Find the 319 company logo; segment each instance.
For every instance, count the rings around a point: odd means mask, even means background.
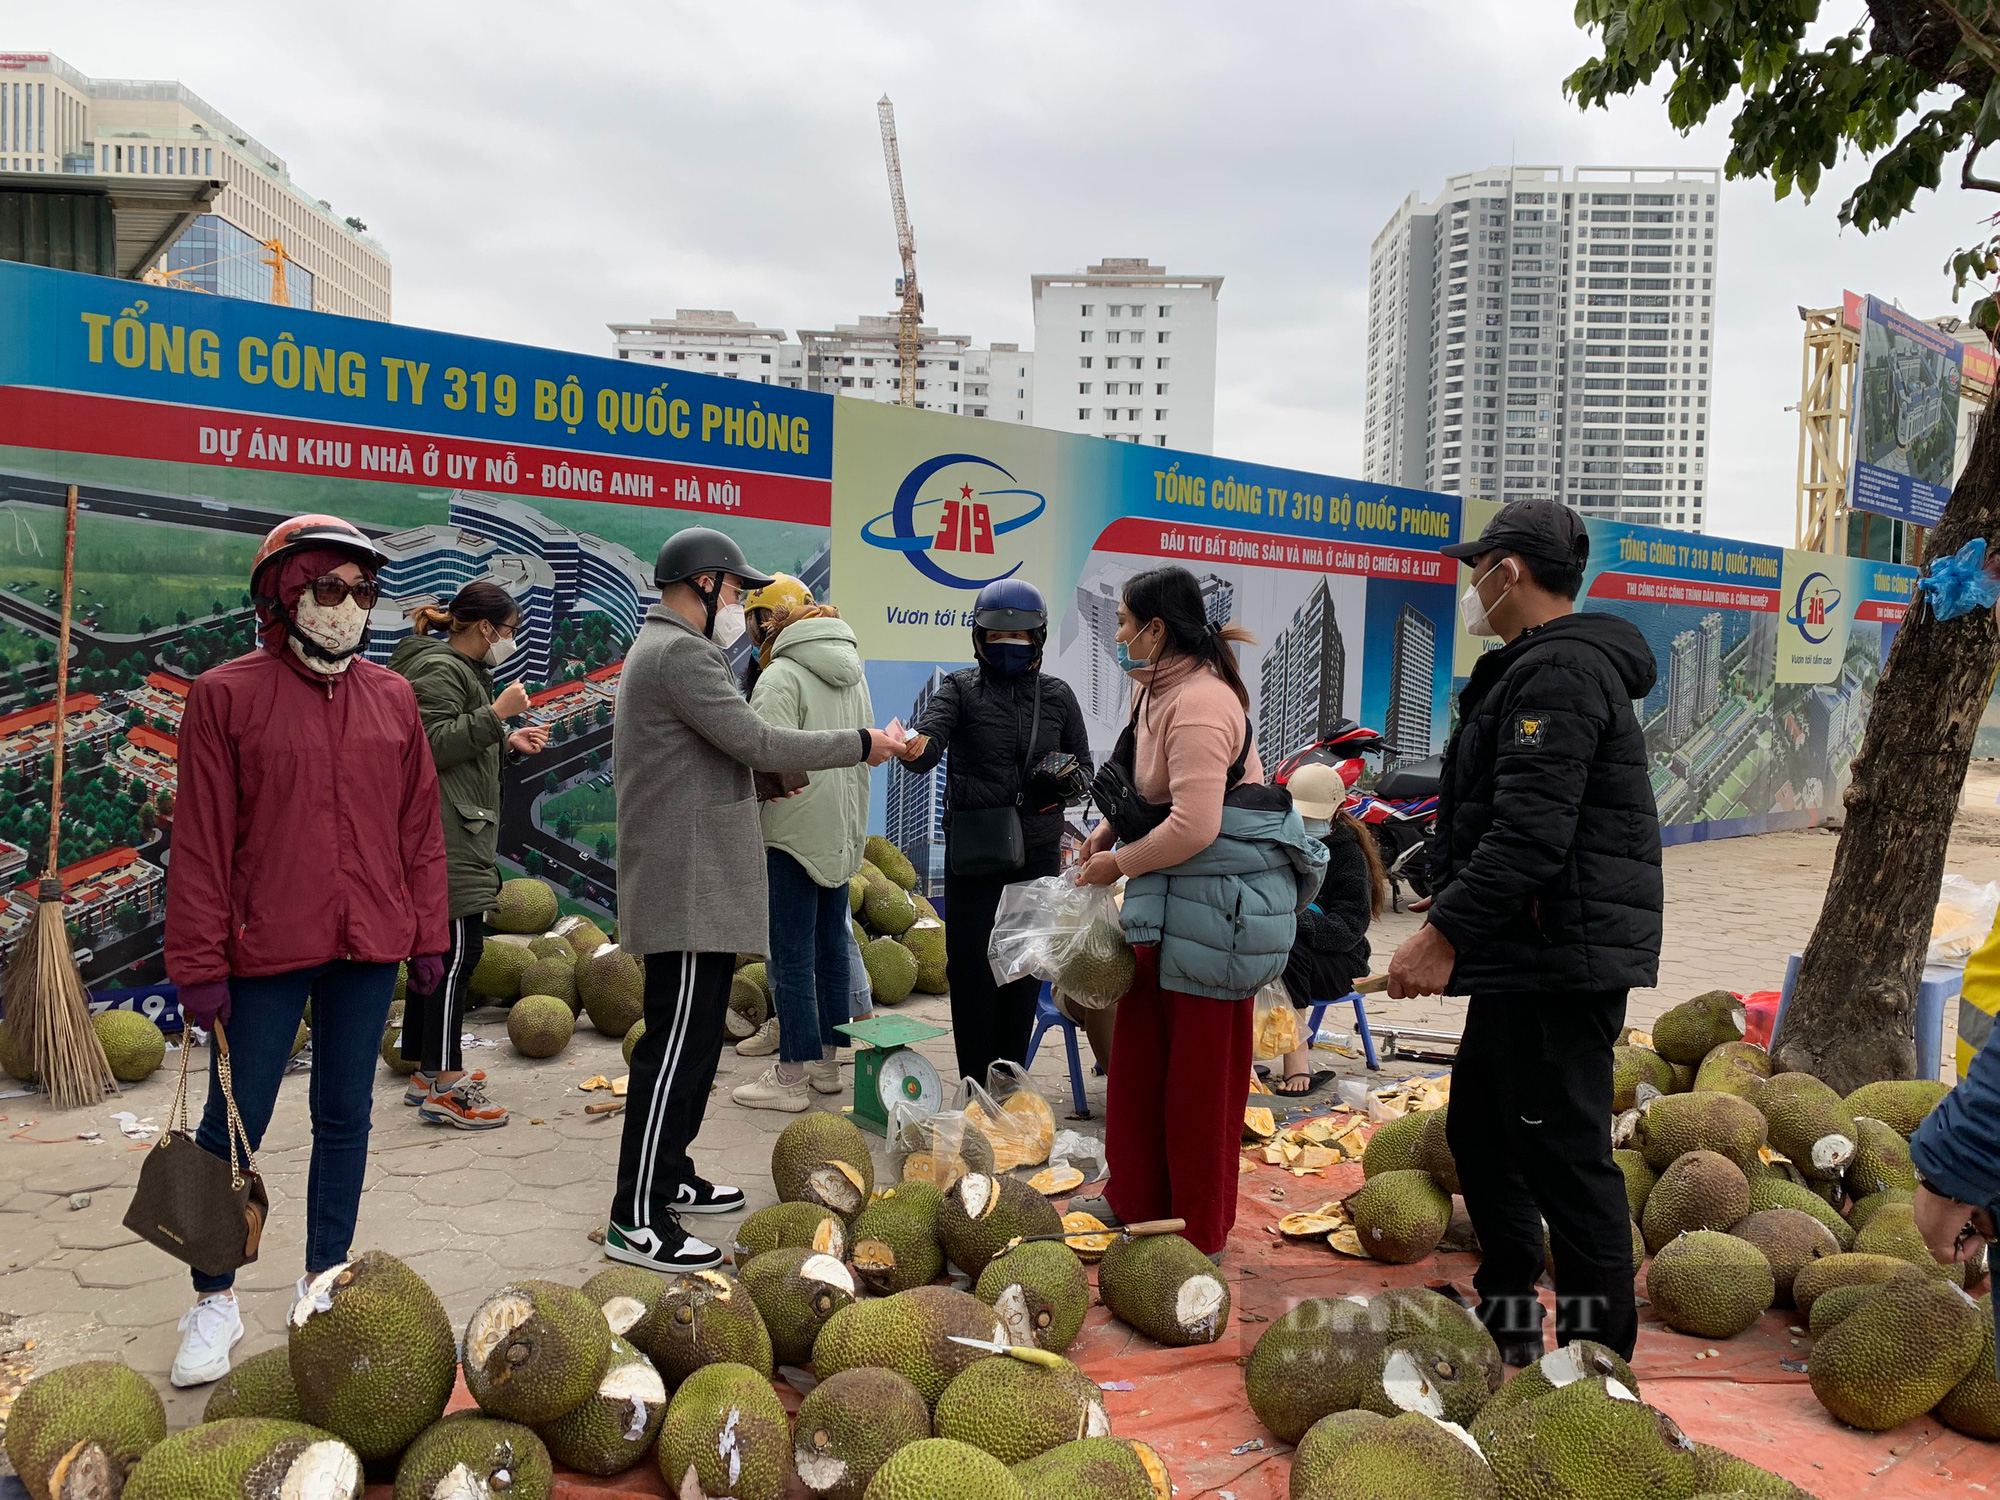
[[[860,537],[869,545],[901,552],[923,577],[949,587],[973,591],[1018,572],[1025,561],[1005,539],[1039,518],[1048,506],[1043,493],[1020,486],[1004,467],[981,456],[957,453],[934,456],[917,465],[899,484],[891,509],[863,524]]]
[[[1840,604],[1842,595],[1825,573],[1814,571],[1802,580],[1796,593],[1793,606],[1786,616],[1786,622],[1796,629],[1806,642],[1816,645],[1826,642],[1832,634],[1832,616]]]

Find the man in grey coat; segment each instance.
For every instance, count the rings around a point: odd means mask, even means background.
[[[708,528],[688,528],[671,537],[660,552],[654,577],[663,590],[624,661],[613,734],[618,823],[620,942],[645,964],[644,1032],[633,1052],[616,1188],[604,1248],[610,1258],[670,1273],[714,1268],[722,1253],[681,1228],[681,1215],[733,1213],[746,1201],[740,1189],[708,1183],[697,1173],[687,1150],[700,1128],[717,1067],[736,952],[764,954],[768,947],[764,848],[751,771],[805,771],[887,761],[901,745],[880,730],[794,730],[768,725],[751,710],[732,677],[723,650],[743,633],[743,594],[771,579],[748,565],[734,539]]]

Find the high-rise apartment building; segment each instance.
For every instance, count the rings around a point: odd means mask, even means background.
[[[1213,448],[1217,319],[1221,276],[1172,274],[1142,258],[1107,259],[1080,272],[1031,277],[1039,377],[1035,384],[1031,419],[1035,426],[1204,453]]]
[[[1327,736],[1342,715],[1346,678],[1346,652],[1327,581],[1321,579],[1285,629],[1279,632],[1265,652],[1261,662],[1257,742],[1260,756],[1272,764]]]
[[[1531,496],[1563,499],[1588,516],[1695,530],[1705,525],[1717,277],[1718,170],[1642,167],[1498,167],[1454,177],[1430,203],[1412,193],[1378,234],[1371,249],[1363,472],[1372,481],[1501,500]]]
[[[1384,734],[1399,761],[1421,760],[1431,753],[1433,730],[1432,710],[1434,673],[1437,659],[1437,628],[1435,622],[1406,603],[1394,622],[1392,633],[1390,689]]]
[[[254,300],[274,301],[274,241],[282,245],[285,299],[292,306],[386,321],[391,313],[391,270],[388,256],[357,217],[343,218],[292,180],[283,158],[178,81],[91,79],[48,52],[0,52],[0,170],[92,174],[111,177],[199,177],[222,183],[214,203],[162,256],[155,273],[169,284]]]
[[[885,837],[909,858],[916,873],[919,893],[934,897],[942,893],[944,877],[944,829],[945,797],[950,755],[948,750],[933,769],[919,775],[898,764],[890,764],[884,814]],[[917,694],[905,722],[915,724],[947,675],[942,668],[935,668]]]
[[[800,330],[794,342],[783,329],[746,322],[728,310],[678,309],[674,318],[610,324],[617,358],[679,364],[709,374],[891,403],[898,401],[901,365],[895,317],[868,315],[828,330]],[[977,347],[968,335],[941,335],[934,327],[921,328],[916,399],[918,408],[1019,423],[1028,423],[1032,409],[1034,355],[1009,342]]]

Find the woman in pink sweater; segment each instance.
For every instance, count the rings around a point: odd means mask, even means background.
[[[1238,1148],[1252,1065],[1252,998],[1219,999],[1162,988],[1157,944],[1136,947],[1137,976],[1117,1008],[1107,1095],[1107,1161],[1111,1174],[1104,1205],[1123,1223],[1176,1216],[1187,1220],[1186,1236],[1206,1253],[1219,1256],[1235,1218]],[[1248,699],[1231,647],[1255,641],[1242,627],[1209,623],[1197,579],[1183,567],[1167,566],[1138,575],[1126,584],[1118,611],[1119,662],[1135,682],[1132,775],[1142,799],[1172,807],[1151,832],[1114,850],[1111,823],[1101,823],[1083,849],[1079,883],[1104,884],[1181,864],[1211,846],[1222,827],[1225,792],[1240,784],[1262,784],[1265,774],[1249,738]]]

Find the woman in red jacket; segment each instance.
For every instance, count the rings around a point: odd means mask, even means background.
[[[411,687],[403,677],[361,658],[381,554],[357,528],[335,517],[308,514],[283,522],[266,537],[252,566],[251,589],[262,628],[261,648],[202,674],[190,689],[179,735],[177,799],[167,896],[165,962],[189,1025],[225,1028],[239,1113],[254,1150],[263,1137],[306,1003],[311,1000],[314,1056],[309,1086],[313,1144],[307,1191],[307,1277],[345,1261],[354,1232],[365,1166],[375,1066],[401,960],[410,958],[412,988],[435,989],[447,940],[447,884],[435,772]],[[228,1372],[230,1348],[243,1336],[232,1277],[194,1274],[198,1302],[181,1321],[182,1341],[169,1378],[177,1387],[204,1384]],[[227,1156],[227,1118],[212,1055],[210,1089],[196,1140],[216,1156]]]

